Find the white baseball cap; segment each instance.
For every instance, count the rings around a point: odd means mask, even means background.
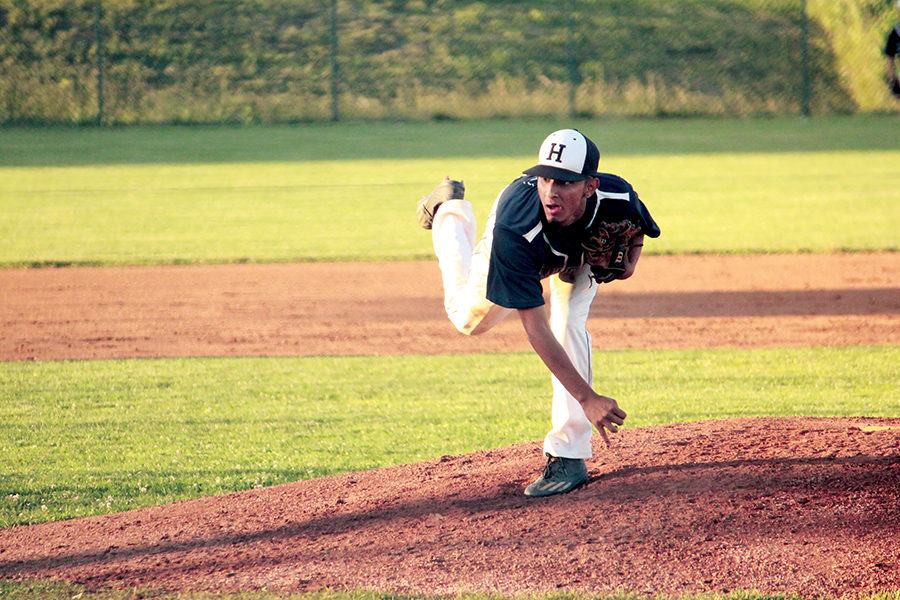
[[[599,151],[596,145],[579,131],[574,129],[564,129],[553,132],[543,141],[539,153],[539,161],[537,165],[523,172],[528,175],[537,176],[560,181],[579,181],[592,177],[596,177],[599,160]]]

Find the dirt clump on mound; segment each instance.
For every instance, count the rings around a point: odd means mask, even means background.
[[[900,590],[900,419],[759,418],[700,422],[620,431],[611,450],[597,448],[587,484],[565,495],[541,499],[526,499],[521,490],[534,476],[541,457],[538,444],[527,444],[365,472],[358,472],[110,515],[0,530],[0,577],[63,579],[90,587],[151,588],[179,591],[366,589],[396,593],[429,595],[468,592],[520,595],[568,592],[591,594],[635,593],[640,595],[718,593],[752,590],[766,594],[794,594],[809,598],[834,598]]]

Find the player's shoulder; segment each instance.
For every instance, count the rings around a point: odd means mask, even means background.
[[[611,173],[598,173],[597,176],[599,183],[598,190],[602,192],[619,193],[627,193],[633,190],[631,184],[622,177]]]
[[[515,232],[528,232],[540,221],[540,215],[536,177],[522,176],[510,183],[498,196],[496,214],[496,225]]]
[[[521,197],[530,195],[536,193],[537,189],[537,177],[534,176],[522,175],[509,184],[502,190],[500,195],[502,198],[511,197]]]

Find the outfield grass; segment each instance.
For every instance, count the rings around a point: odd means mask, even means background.
[[[0,128],[0,167],[58,167],[139,164],[194,164],[352,160],[384,160],[465,158],[532,157],[544,136],[555,129],[572,126],[586,132],[597,144],[602,156],[690,154],[850,151],[892,151],[897,149],[896,134],[900,132],[900,119],[893,115],[861,115],[810,119],[790,117],[762,119],[632,119],[610,118],[591,120],[516,119],[508,121],[315,123],[290,126],[205,126],[187,127],[165,126],[113,128]]]
[[[542,439],[549,425],[549,377],[533,353],[453,356],[190,359],[0,363],[0,452],[3,476],[0,491],[0,527],[104,513],[345,472],[405,463]],[[849,348],[602,352],[595,355],[596,389],[617,398],[628,413],[627,427],[749,416],[897,416],[900,347],[853,347]]]
[[[0,139],[0,266],[345,260],[398,260],[431,258],[430,240],[415,226],[413,204],[447,173],[463,179],[482,222],[497,192],[534,161],[533,150],[555,123],[494,123],[427,124],[369,123],[344,126],[314,125],[290,128],[210,128],[2,130]],[[900,249],[900,218],[895,195],[900,163],[900,118],[859,117],[821,120],[712,121],[708,120],[576,122],[582,129],[597,138],[603,150],[601,169],[621,174],[633,183],[662,227],[663,236],[646,247],[646,253],[734,253]]]

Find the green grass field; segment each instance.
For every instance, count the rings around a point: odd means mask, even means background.
[[[548,375],[534,354],[513,355],[206,359],[0,363],[0,527],[110,512],[541,439],[548,424]],[[532,153],[548,131],[570,123],[524,122],[486,123],[378,123],[260,128],[0,129],[0,266],[323,260],[403,260],[430,257],[428,238],[415,225],[412,206],[446,174],[462,177],[481,217],[501,187],[534,161]],[[900,249],[900,216],[895,189],[900,178],[900,120],[886,116],[829,119],[605,121],[575,123],[601,145],[602,167],[632,181],[664,230],[647,253],[817,252]],[[900,349],[885,347],[685,351],[596,352],[597,385],[623,403],[630,427],[744,416],[899,416]],[[63,586],[0,584],[0,598],[69,598],[85,592]],[[386,437],[403,440],[399,446],[385,444]],[[112,592],[102,600],[133,596]],[[621,376],[603,380],[605,370]]]
[[[413,205],[447,173],[466,180],[468,194],[482,220],[499,190],[534,161],[533,150],[556,123],[372,124],[260,128],[196,128],[0,130],[0,266],[205,262],[262,262],[328,260],[401,260],[430,257],[429,239],[414,226]],[[900,118],[856,117],[821,120],[708,121],[704,120],[578,122],[602,147],[601,169],[620,174],[633,183],[663,229],[663,236],[646,247],[646,253],[734,253],[900,249],[900,217],[894,192],[900,173]]]
[[[0,419],[5,425],[0,436],[3,476],[0,492],[0,526],[106,513],[339,473],[405,463],[542,439],[549,424],[549,377],[535,354],[443,356],[204,359],[0,363]],[[853,348],[692,351],[628,351],[595,353],[596,386],[619,400],[628,414],[627,427],[746,416],[897,416],[897,375],[900,347]]]

